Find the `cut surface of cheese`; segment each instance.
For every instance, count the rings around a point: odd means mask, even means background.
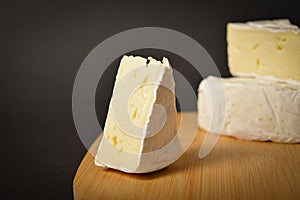
[[[175,90],[175,84],[172,69],[167,58],[164,58],[162,62],[156,60],[150,57],[147,59],[137,56],[124,56],[121,60],[117,75],[112,97],[109,108],[104,129],[104,135],[97,152],[95,159],[95,164],[99,166],[104,166],[131,173],[144,173],[158,170],[167,166],[178,158],[177,150],[180,145],[176,134],[176,115]]]
[[[286,18],[281,20],[266,20],[243,23],[230,23],[227,25],[228,61],[231,74],[235,76],[250,76],[261,77],[295,83],[300,82],[300,30],[297,26],[293,25]]]
[[[225,108],[225,113],[223,127],[221,131],[222,134],[248,140],[272,141],[286,143],[300,143],[300,86],[297,84],[291,84],[284,82],[279,82],[256,78],[225,78],[209,77],[202,81],[198,90],[198,125],[202,128],[209,131],[213,129],[211,122],[214,117],[212,110],[220,107]],[[212,83],[208,88],[208,84],[222,80],[225,96],[225,101],[218,101],[225,105],[213,107],[209,87],[214,87]],[[224,94],[213,94],[216,96]],[[217,111],[213,113],[218,113],[218,109]]]

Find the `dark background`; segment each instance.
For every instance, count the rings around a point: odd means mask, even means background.
[[[86,55],[98,44],[107,38],[115,34],[128,29],[147,26],[165,27],[179,31],[191,37],[200,43],[211,55],[224,77],[230,76],[227,68],[226,41],[226,23],[230,21],[243,21],[261,19],[288,18],[295,24],[300,25],[299,7],[296,1],[263,2],[245,1],[200,1],[196,2],[182,1],[177,2],[173,1],[115,1],[111,0],[106,2],[68,1],[1,1],[0,8],[1,35],[0,62],[0,117],[1,139],[0,147],[1,151],[0,166],[0,199],[72,199],[72,180],[83,156],[86,152],[78,136],[73,122],[71,101],[73,84],[77,71]],[[106,80],[101,79],[97,92],[96,104],[100,123],[104,121],[118,60],[115,61],[106,72]],[[151,50],[142,50],[135,52],[144,55],[153,55],[159,59],[166,54],[170,59],[174,68],[179,68],[186,64],[187,68],[186,74],[195,89],[202,77],[192,73],[184,60],[166,52]]]

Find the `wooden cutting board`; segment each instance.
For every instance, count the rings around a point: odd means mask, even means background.
[[[206,132],[199,129],[195,139],[190,147],[178,160],[168,167],[159,171],[146,174],[128,174],[115,170],[95,166],[93,156],[89,153],[86,154],[79,167],[73,182],[74,199],[187,199],[300,199],[300,144],[281,144],[277,143],[248,141],[222,136],[219,139],[212,151],[203,159],[198,159],[198,153]],[[99,137],[91,147],[91,151],[95,152],[102,137]],[[196,113],[193,114],[196,121]]]

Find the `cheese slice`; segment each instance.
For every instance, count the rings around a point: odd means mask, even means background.
[[[112,98],[110,104],[105,125],[103,138],[99,146],[95,159],[95,164],[99,166],[104,166],[131,173],[143,173],[158,170],[167,166],[176,160],[179,156],[180,145],[176,133],[176,111],[174,90],[175,86],[172,69],[167,58],[163,58],[162,62],[156,60],[150,57],[147,59],[137,56],[124,56],[121,60],[117,75]]]
[[[227,27],[228,56],[229,68],[232,75],[237,76],[247,76],[262,77],[266,78],[286,81],[295,83],[300,81],[300,30],[297,26],[293,25],[286,18],[281,20],[266,20],[243,23],[229,23]]]
[[[300,143],[300,86],[283,82],[279,82],[255,78],[228,78],[222,79],[214,77],[209,77],[201,82],[198,91],[198,125],[204,129],[213,132],[214,128],[211,123],[214,116],[213,112],[217,114],[224,112],[218,108],[225,108],[225,113],[224,120],[220,120],[220,124],[216,124],[223,127],[220,132],[226,135],[249,140],[254,140],[269,141],[288,143]],[[214,96],[221,96],[225,94],[225,101],[216,101],[219,105],[212,105],[212,101],[210,91],[214,89],[214,83],[220,81],[223,83],[223,90],[215,90]]]

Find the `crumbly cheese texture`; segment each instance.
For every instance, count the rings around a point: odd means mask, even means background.
[[[235,76],[252,76],[285,81],[293,83],[300,83],[300,31],[298,27],[291,24],[289,20],[285,19],[280,20],[266,20],[243,23],[229,23],[227,26],[228,60],[231,74]]]
[[[228,78],[222,79],[214,77],[209,77],[201,82],[198,91],[198,122],[199,126],[206,130],[213,130],[211,123],[213,117],[213,113],[219,113],[218,107],[225,107],[225,117],[220,126],[224,126],[220,132],[226,135],[249,140],[272,141],[286,143],[300,143],[300,86],[283,82],[279,82],[255,78]],[[219,101],[219,104],[226,104],[222,106],[218,105],[212,106],[212,101],[209,89],[213,90],[214,84],[207,84],[219,81],[221,81],[223,85],[224,90],[217,94],[213,94],[216,96],[221,96],[225,94],[225,101]]]
[[[150,57],[147,59],[137,56],[124,56],[121,60],[117,75],[112,98],[116,97],[116,87],[125,76],[130,81],[126,82],[123,89],[129,89],[132,80],[139,82],[138,86],[132,93],[128,99],[123,99],[128,102],[128,107],[127,111],[122,108],[113,112],[112,107],[112,99],[110,105],[105,125],[103,138],[99,146],[95,159],[95,164],[99,166],[104,166],[131,173],[144,173],[158,170],[167,166],[174,161],[174,152],[176,141],[169,149],[164,148],[176,135],[176,111],[174,90],[175,86],[172,69],[167,58],[164,58],[162,62],[156,60]],[[117,122],[116,114],[121,112],[128,112],[129,118],[123,124],[127,124],[131,121],[136,126],[141,128],[142,132],[136,138],[134,132],[128,134]],[[157,128],[158,124],[165,119],[164,126],[158,130],[158,133],[153,135],[147,135],[153,127]],[[161,105],[165,110],[165,115],[161,112],[156,112],[154,108],[157,104]]]

